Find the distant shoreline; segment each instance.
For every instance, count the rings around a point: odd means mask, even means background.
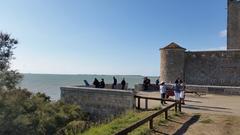
[[[137,76],[146,77],[144,76],[151,77],[158,77],[160,76],[150,75],[136,75],[128,74],[130,75],[126,74],[68,74],[62,73],[64,74],[58,73],[60,74],[50,73],[21,73],[21,74],[25,75],[23,74],[36,75],[87,75],[102,76]]]

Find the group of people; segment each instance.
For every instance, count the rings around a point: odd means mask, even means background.
[[[93,82],[93,84],[95,87],[96,88],[105,88],[105,83],[103,77],[100,82],[99,82],[97,78],[95,78]],[[114,75],[113,80],[112,89],[116,89],[117,87],[117,80],[115,76]],[[123,78],[121,82],[121,89],[125,89],[126,83],[125,78]]]
[[[105,83],[103,77],[100,82],[99,82],[97,78],[95,78],[93,82],[93,84],[95,87],[96,88],[105,88]]]
[[[143,82],[143,89],[146,90],[144,91],[149,90],[149,86],[151,85],[151,81],[148,77],[144,77]],[[155,82],[156,86],[159,86],[159,80],[158,78]]]
[[[185,93],[185,85],[183,81],[179,78],[177,78],[173,87],[174,95],[175,96],[175,100],[181,100],[179,101],[183,104],[185,104],[184,101],[185,95],[184,91]],[[160,86],[159,86],[161,98],[163,99],[167,98],[167,86],[163,80],[160,84]],[[162,100],[161,99],[161,104],[166,104],[166,102]]]

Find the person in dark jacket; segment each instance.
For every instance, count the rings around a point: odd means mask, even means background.
[[[144,77],[143,84],[143,85],[145,92],[148,88],[147,81],[148,83],[147,77]]]
[[[156,80],[156,84],[158,87],[159,83],[159,79]]]
[[[112,89],[115,89],[117,84],[117,80],[114,75],[113,80]]]
[[[123,78],[123,80],[121,82],[122,88],[120,89],[124,90],[126,83],[125,78]]]
[[[144,77],[143,85],[144,89],[144,90],[148,90],[148,89],[150,85],[150,79],[146,77]]]
[[[105,83],[103,78],[102,77],[99,87],[101,88],[105,88]]]
[[[93,84],[95,87],[95,88],[99,88],[99,80],[98,82],[97,78],[95,78]]]
[[[87,80],[84,80],[85,86],[88,87],[90,86]]]

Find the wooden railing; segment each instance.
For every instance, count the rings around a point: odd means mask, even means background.
[[[142,125],[148,122],[149,122],[149,128],[152,129],[153,129],[153,119],[163,113],[165,114],[165,119],[168,119],[168,110],[172,108],[173,107],[175,107],[175,112],[177,112],[177,108],[178,108],[177,106],[179,106],[180,109],[181,108],[181,104],[179,101],[174,101],[176,102],[163,109],[158,111],[143,119],[139,121],[124,129],[115,134],[116,135],[126,135],[130,132]],[[150,99],[155,100],[155,98],[147,98]],[[181,112],[181,109],[178,110],[180,111],[178,112]],[[146,97],[145,98],[146,100]]]
[[[154,97],[149,97],[136,95],[135,94],[134,98],[137,99],[137,107],[135,108],[140,109],[141,109],[141,99],[145,100],[145,108],[147,111],[148,107],[148,100],[156,100],[163,101],[174,102],[178,102],[176,100],[170,99],[165,99]],[[179,109],[181,112],[181,105],[179,105]]]

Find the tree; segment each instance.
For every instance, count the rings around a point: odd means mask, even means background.
[[[22,75],[16,70],[10,70],[10,63],[13,58],[13,50],[17,47],[14,45],[18,44],[18,41],[15,39],[13,37],[12,39],[10,34],[8,34],[0,32],[0,88],[6,90],[11,90],[17,87],[15,86],[21,81],[22,77]]]
[[[52,102],[49,97],[43,93],[38,93],[34,94],[25,89],[20,88],[16,88],[17,84],[19,83],[22,78],[21,74],[15,70],[10,70],[10,62],[13,58],[13,51],[18,41],[7,34],[0,32],[0,135],[44,135],[61,134],[66,132],[75,133],[75,131],[83,131],[87,126],[86,120],[88,118],[85,113],[83,113],[79,106],[75,105],[71,105],[65,104],[62,101]]]

